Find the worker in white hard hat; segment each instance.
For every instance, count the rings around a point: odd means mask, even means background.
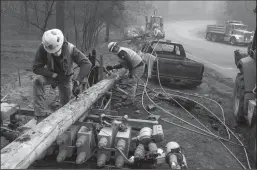
[[[69,102],[71,95],[71,91],[76,97],[80,92],[80,87],[81,83],[87,76],[90,70],[92,65],[88,58],[72,44],[65,39],[63,34],[61,30],[57,29],[52,29],[44,32],[42,39],[42,43],[38,48],[33,65],[33,72],[39,76],[35,80],[33,85],[34,109],[35,110],[34,114],[38,121],[39,122],[45,118],[49,113],[46,112],[44,107],[45,103],[45,92],[44,85],[52,85],[52,88],[58,87],[59,92],[60,102],[62,106]],[[73,63],[76,63],[80,68],[79,74],[75,80],[74,78],[72,90],[71,88],[73,73]]]
[[[131,99],[129,102],[133,103],[136,95],[136,92],[139,79],[141,78],[143,74],[145,69],[145,65],[141,57],[134,51],[128,48],[124,47],[120,47],[117,42],[111,42],[108,44],[108,48],[110,52],[112,52],[117,55],[120,60],[119,64],[117,64],[113,66],[108,66],[105,68],[109,71],[115,69],[125,68],[128,69],[129,73],[129,77],[130,79],[128,83],[130,83],[132,86],[131,92],[128,94],[131,94],[130,99]]]

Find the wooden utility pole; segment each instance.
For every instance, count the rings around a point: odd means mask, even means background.
[[[65,1],[56,1],[56,28],[60,29],[64,34],[65,35],[64,29],[65,25],[64,19],[65,19],[64,7]]]
[[[114,87],[115,83],[117,83],[121,77],[125,75],[126,71],[125,69],[121,69],[121,70],[107,78],[94,85],[79,95],[78,99],[73,99],[65,105],[55,112],[50,115],[37,125],[20,136],[14,141],[2,149],[1,150],[1,169],[27,169],[33,162],[39,158],[42,153],[51,146],[54,141],[56,141],[57,137],[64,132],[82,116],[83,116],[90,111],[92,105],[105,94]]]

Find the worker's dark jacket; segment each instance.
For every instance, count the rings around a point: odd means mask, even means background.
[[[73,74],[73,62],[77,64],[80,68],[80,70],[79,74],[77,78],[80,82],[87,76],[90,70],[92,65],[88,58],[72,44],[66,41],[65,41],[62,47],[62,52],[60,56],[55,56],[51,54],[47,53],[42,44],[39,47],[36,54],[33,66],[33,72],[38,75],[41,75],[47,77],[52,77],[54,73],[61,74],[59,75],[64,75],[68,78],[69,77]],[[47,68],[44,67],[47,66]]]

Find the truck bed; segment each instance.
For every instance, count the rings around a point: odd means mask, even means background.
[[[212,32],[221,34],[225,34],[225,26],[221,25],[207,25],[207,29],[206,32]]]

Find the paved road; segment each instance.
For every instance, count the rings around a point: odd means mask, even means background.
[[[234,50],[239,49],[243,51],[247,51],[245,46],[232,46],[228,44],[224,43],[214,42],[207,41],[204,37],[197,35],[198,30],[205,30],[207,24],[215,24],[215,21],[206,21],[200,20],[198,21],[178,21],[171,23],[166,23],[165,28],[166,38],[179,43],[183,44],[186,51],[188,51],[188,57],[205,64],[213,68],[221,73],[225,76],[234,80],[236,75],[238,71],[236,68],[234,61]]]

